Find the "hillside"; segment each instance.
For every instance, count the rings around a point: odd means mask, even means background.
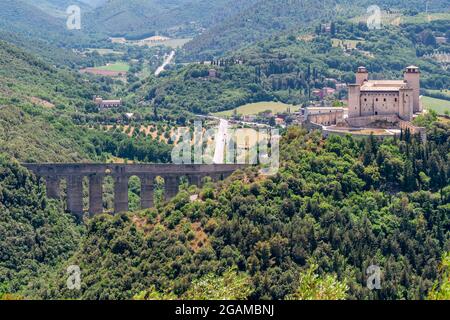
[[[36,7],[50,15],[55,17],[62,18],[66,16],[66,10],[69,6],[74,5],[79,6],[83,11],[92,9],[91,5],[94,6],[94,0],[38,0],[40,1],[32,0],[19,0],[35,7]]]
[[[287,32],[309,26],[318,22],[327,23],[336,19],[343,19],[365,14],[368,7],[373,5],[373,1],[335,0],[316,1],[310,0],[291,1],[287,0],[259,0],[252,6],[230,18],[214,25],[185,46],[187,51],[186,60],[209,60],[227,53],[231,51],[282,32]],[[418,0],[405,0],[399,1],[383,0],[376,3],[383,9],[387,8],[393,10],[398,9],[416,11],[425,11],[425,2]],[[436,0],[429,3],[429,10],[450,10],[450,0],[440,1]]]
[[[247,7],[256,0],[247,1],[241,0],[236,1],[222,0],[209,1],[205,0],[175,0],[169,1],[153,0],[149,1],[137,0],[126,1],[114,0],[103,4],[93,11],[86,14],[85,19],[89,29],[114,35],[124,35],[135,38],[143,37],[158,32],[174,35],[194,35],[213,24],[226,19]]]
[[[4,104],[9,101],[18,100],[31,102],[34,97],[47,102],[49,106],[65,108],[78,106],[86,104],[96,92],[100,92],[100,89],[94,85],[86,84],[77,73],[66,69],[57,68],[42,59],[38,56],[27,52],[15,46],[0,40],[0,91],[2,94],[0,98],[0,103]]]
[[[53,16],[50,11],[46,9],[43,3],[39,6],[35,6],[36,2],[32,1],[24,2],[24,0],[15,0],[2,3],[2,9],[0,12],[0,40],[14,44],[29,52],[40,56],[44,59],[52,64],[69,66],[72,67],[77,64],[82,64],[82,59],[73,52],[71,48],[77,48],[81,46],[88,46],[99,42],[102,37],[96,34],[87,34],[87,32],[77,30],[73,31],[67,29],[65,16]]]
[[[426,54],[435,50],[448,50],[448,44],[440,45],[424,43],[424,35],[431,32],[442,33],[450,27],[449,21],[436,21],[431,23],[395,26],[390,26],[380,30],[368,31],[367,26],[339,20],[334,23],[335,30],[334,34],[324,33],[316,28],[310,28],[299,33],[294,32],[284,36],[276,36],[235,52],[217,61],[215,65],[192,64],[167,71],[158,81],[151,79],[139,83],[135,94],[137,101],[144,101],[160,113],[167,113],[173,116],[187,113],[205,113],[230,110],[248,103],[273,100],[298,105],[313,99],[311,92],[315,89],[330,85],[325,79],[334,78],[343,83],[353,83],[355,72],[359,66],[366,65],[373,79],[401,79],[405,67],[412,64],[419,66],[422,72],[421,77],[422,88],[431,89],[443,89],[450,86],[450,71],[443,68],[438,61],[427,58]],[[347,50],[335,44],[340,41],[352,41],[358,44],[355,50]],[[217,78],[209,78],[208,71],[211,67],[218,71]]]
[[[20,292],[32,282],[37,287],[41,284],[45,285],[45,277],[51,270],[65,261],[78,246],[83,228],[76,225],[73,218],[63,210],[60,203],[46,200],[44,191],[45,185],[37,181],[27,170],[23,168],[12,158],[0,152],[0,235],[0,295],[1,301],[3,294]]]
[[[192,290],[199,280],[219,282],[221,276],[227,277],[230,268],[238,269],[240,281],[246,283],[244,297],[256,299],[285,299],[297,290],[300,277],[310,268],[321,277],[334,276],[335,287],[343,290],[343,297],[350,299],[418,299],[426,297],[437,276],[436,271],[443,252],[449,249],[449,224],[448,149],[449,127],[438,125],[435,132],[430,131],[430,139],[425,151],[423,146],[407,134],[402,140],[355,140],[350,137],[322,139],[318,133],[308,134],[292,127],[283,138],[281,145],[281,169],[275,177],[259,177],[253,169],[238,173],[218,186],[209,183],[200,190],[184,188],[175,199],[165,206],[152,210],[115,216],[99,216],[89,221],[86,236],[77,252],[66,264],[78,263],[83,271],[85,281],[81,291],[67,291],[63,266],[50,282],[52,291],[34,291],[36,296],[48,298],[129,299],[136,295],[159,299],[202,295],[200,291]],[[379,265],[384,271],[383,288],[371,292],[364,284],[364,270],[371,264]],[[189,201],[190,194],[200,194],[198,201]]]
[[[0,299],[111,300],[223,300],[381,300],[450,299],[450,118],[444,114],[449,101],[450,71],[438,52],[450,52],[449,0],[378,0],[378,6],[399,11],[404,19],[383,26],[382,30],[368,30],[364,15],[371,0],[7,0],[0,11]],[[268,109],[274,112],[296,111],[307,104],[345,106],[347,92],[345,84],[354,83],[357,67],[366,65],[372,79],[402,79],[404,68],[412,64],[420,67],[422,94],[430,110],[414,118],[411,123],[426,130],[426,143],[407,129],[390,138],[324,135],[293,124],[291,115],[285,115],[287,127],[279,126],[280,146],[279,169],[275,175],[261,175],[258,165],[246,167],[221,182],[205,176],[201,187],[189,184],[183,176],[176,196],[166,200],[164,194],[176,192],[158,176],[155,180],[154,208],[141,210],[141,200],[147,201],[148,181],[140,175],[129,177],[127,192],[115,170],[106,170],[101,190],[104,213],[92,217],[87,213],[90,200],[99,196],[87,176],[83,178],[81,199],[86,213],[81,219],[66,212],[69,177],[61,177],[61,200],[47,199],[45,182],[26,170],[21,163],[105,163],[112,164],[173,163],[172,148],[181,144],[179,128],[193,130],[195,115],[233,116],[237,113],[251,115]],[[168,47],[135,45],[134,40],[153,35],[196,38],[183,48],[174,49],[173,61],[158,75],[155,71],[173,50]],[[65,26],[65,7],[74,4],[82,6],[82,31],[69,31]],[[69,289],[67,267],[73,265],[81,267],[81,290]],[[368,266],[381,268],[381,290],[368,289]],[[129,212],[112,214],[117,204],[122,205],[128,191]],[[94,96],[122,101],[103,106],[95,103]],[[83,73],[85,66],[95,73],[117,70],[118,76]],[[217,126],[218,120],[205,117],[205,129]],[[109,36],[127,37],[128,43],[111,42]],[[438,14],[427,20],[424,10]],[[330,92],[336,91],[323,99],[319,93]],[[270,126],[282,122],[273,117]],[[394,99],[400,109],[403,99]],[[230,127],[242,126],[230,120]]]
[[[37,56],[26,52],[1,40],[0,43],[0,150],[20,161],[27,162],[64,162],[88,160],[94,161],[112,156],[120,156],[124,158],[154,161],[167,161],[170,147],[160,142],[142,138],[136,138],[114,132],[106,133],[101,130],[93,129],[87,130],[83,125],[86,117],[98,115],[94,112],[92,115],[92,97],[97,94],[109,94],[104,90],[111,91],[110,84],[105,83],[102,79],[94,81],[85,81],[79,74],[67,69],[58,68],[47,63]]]

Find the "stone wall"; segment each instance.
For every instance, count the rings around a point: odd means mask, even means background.
[[[374,116],[359,117],[351,118],[347,118],[346,121],[350,127],[353,127],[360,128],[372,126],[377,123],[381,123],[386,124],[394,128],[398,127],[398,124],[400,120],[398,116],[396,115],[372,115]]]

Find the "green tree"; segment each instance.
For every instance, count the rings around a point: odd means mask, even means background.
[[[315,273],[319,265],[312,263],[307,271],[301,274],[298,287],[294,293],[286,297],[287,300],[344,300],[346,297],[346,293],[349,289],[346,284],[337,280],[336,276],[328,275],[324,277],[320,277]]]

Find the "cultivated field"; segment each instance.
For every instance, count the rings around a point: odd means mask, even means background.
[[[426,90],[429,92],[435,94],[440,94],[444,95],[450,99],[450,90]]]
[[[128,72],[130,68],[129,64],[125,62],[118,62],[114,63],[105,65],[107,66],[102,66],[95,69],[101,70],[119,72]]]
[[[433,110],[442,115],[446,112],[444,111],[449,111],[450,113],[450,101],[446,100],[438,99],[424,96],[423,98],[422,96],[422,102],[424,106],[425,109],[429,110]]]
[[[415,16],[403,16],[401,22],[404,23],[418,23],[418,24],[439,20],[450,20],[450,13],[428,13],[430,14],[425,13],[421,13]]]
[[[393,25],[397,26],[401,24],[411,23],[412,24],[420,24],[440,20],[450,20],[450,13],[420,13],[414,16],[409,16],[405,15],[400,12],[395,12],[389,13],[383,10],[381,14],[382,25]],[[364,15],[362,16],[356,17],[350,20],[356,23],[366,23],[369,15]]]
[[[166,46],[173,49],[177,49],[180,48],[193,39],[191,38],[182,38],[178,39],[170,39],[165,41],[157,42],[149,46]]]
[[[261,112],[269,110],[273,113],[287,112],[290,107],[290,112],[298,111],[300,107],[282,103],[278,102],[259,102],[257,103],[253,103],[244,105],[236,108],[238,114],[243,115],[256,115]],[[233,115],[234,110],[230,110],[226,111],[220,112],[213,114],[216,116],[221,116],[228,117]]]
[[[105,55],[123,55],[124,53],[120,51],[116,51],[112,49],[102,48],[89,48],[84,51],[87,53],[91,53],[96,52],[100,55],[104,56]]]

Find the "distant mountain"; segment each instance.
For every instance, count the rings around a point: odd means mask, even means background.
[[[54,64],[72,65],[79,62],[80,58],[72,52],[72,48],[76,48],[82,46],[86,47],[91,44],[98,44],[102,37],[95,34],[88,34],[82,30],[68,30],[66,24],[66,19],[47,8],[46,5],[59,5],[62,9],[69,0],[51,0],[39,2],[34,0],[16,0],[2,3],[2,10],[0,10],[0,39],[14,44],[32,53],[38,54]],[[106,42],[106,35],[103,37]],[[77,3],[70,0],[73,3]]]
[[[221,55],[226,52],[268,37],[278,33],[307,26],[314,22],[329,22],[334,19],[350,17],[367,13],[367,8],[374,4],[372,0],[258,0],[251,6],[229,19],[217,23],[185,46],[189,55],[193,60],[206,59]],[[381,0],[376,3],[382,9],[401,9],[420,12],[425,10],[438,11],[450,10],[450,0],[430,0],[427,7],[426,2],[419,0]]]

